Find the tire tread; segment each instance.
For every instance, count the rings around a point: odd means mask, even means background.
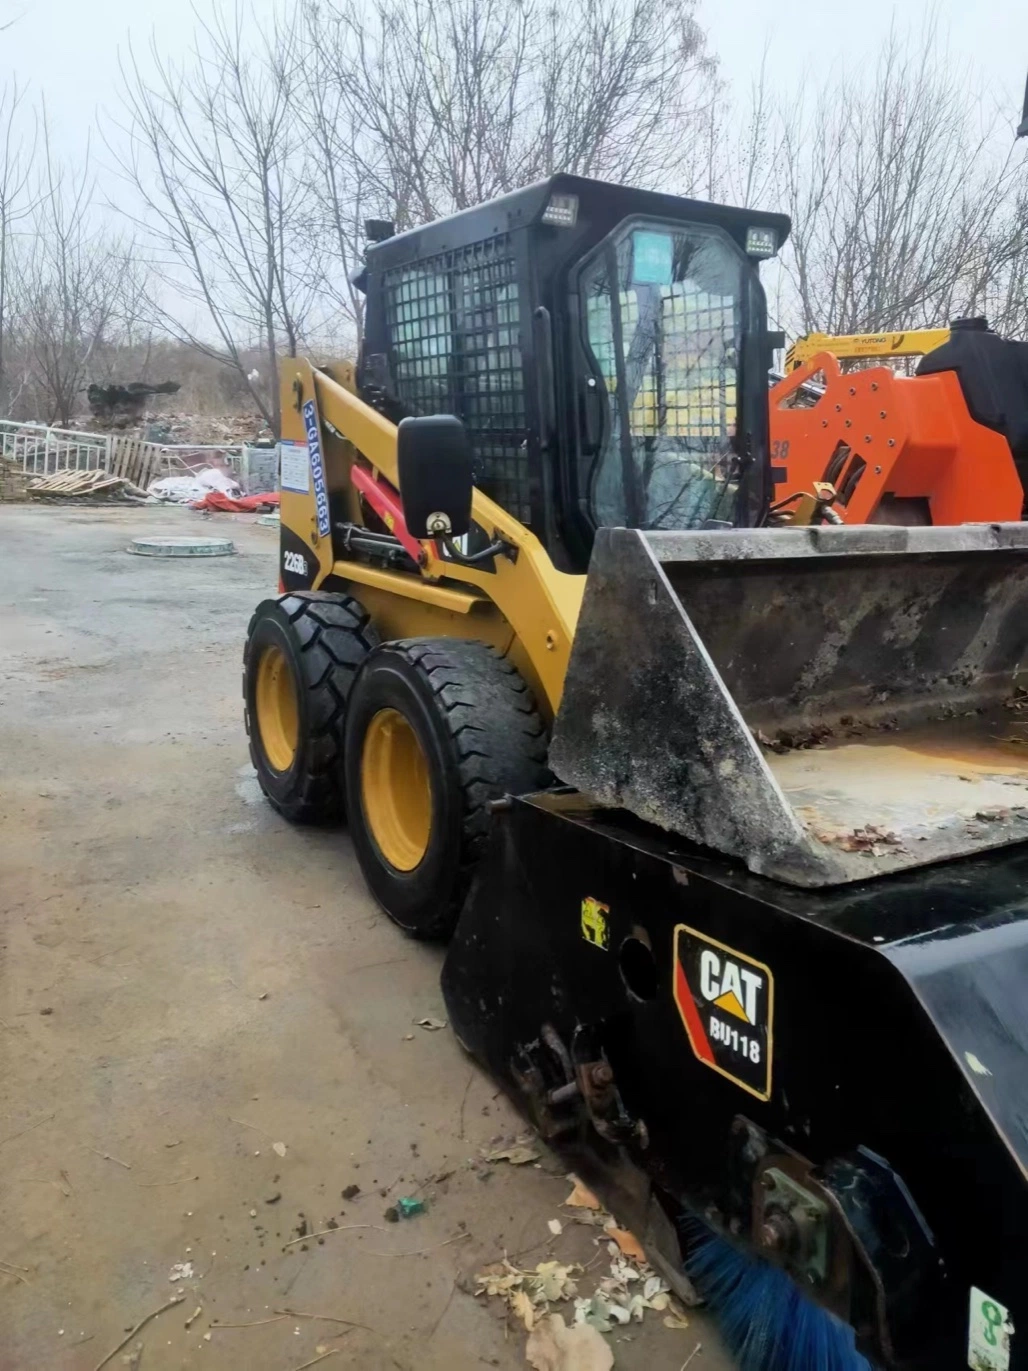
[[[311,723],[304,768],[294,797],[284,803],[263,792],[284,817],[299,823],[324,823],[338,820],[344,814],[341,763],[346,705],[357,669],[379,640],[367,611],[351,596],[320,592],[287,592],[274,601],[283,610],[295,633]],[[254,730],[245,701],[251,635],[270,602],[265,602],[254,612],[248,628],[243,671],[244,715],[251,759],[261,779]]]

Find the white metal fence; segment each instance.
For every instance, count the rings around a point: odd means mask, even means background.
[[[27,473],[42,476],[62,470],[108,469],[110,462],[110,436],[54,428],[43,425],[0,420],[0,454]]]
[[[277,489],[277,449],[243,444],[157,444],[119,434],[66,430],[42,424],[0,420],[0,456],[31,476],[42,477],[62,471],[103,470],[114,476],[122,476],[143,489],[160,476],[188,473],[190,469],[210,464],[224,466],[247,492]]]
[[[47,425],[0,420],[0,456],[32,476],[46,476],[59,471],[102,469],[115,476],[121,476],[144,489],[157,477],[187,470],[190,463],[184,458],[202,455],[205,449],[181,445],[175,447],[156,444],[121,434],[106,434],[62,429]],[[233,471],[238,470],[242,448],[215,448]]]

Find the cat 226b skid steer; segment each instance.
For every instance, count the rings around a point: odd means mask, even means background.
[[[768,411],[769,335],[757,265],[786,239],[787,219],[561,176],[404,235],[373,223],[363,276],[367,330],[358,367],[282,363],[280,594],[256,609],[244,654],[244,700],[254,766],[270,803],[292,820],[345,818],[369,887],[390,917],[414,936],[452,936],[442,978],[452,1024],[464,1045],[502,1078],[546,1137],[576,1151],[666,1272],[688,1271],[714,1306],[736,1299],[732,1341],[744,1366],[1028,1369],[1028,681],[1028,541],[1008,435],[975,419],[974,368],[909,380],[900,410],[878,409],[846,429],[847,376],[810,408],[865,465],[917,438],[922,394],[933,426],[916,492],[930,508],[939,471],[964,463],[962,525],[839,524],[833,485],[793,491]],[[792,1312],[771,1338],[752,1294],[770,1282]]]

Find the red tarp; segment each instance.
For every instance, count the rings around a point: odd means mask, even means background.
[[[255,512],[261,509],[278,507],[280,498],[277,492],[262,493],[233,498],[217,490],[211,490],[202,500],[191,503],[190,507],[194,509],[221,512]]]

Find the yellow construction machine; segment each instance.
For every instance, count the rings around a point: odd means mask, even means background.
[[[831,378],[815,403],[769,413],[770,334],[758,267],[788,236],[787,218],[561,176],[402,235],[374,222],[360,286],[367,294],[366,333],[357,367],[282,363],[280,593],[257,607],[244,652],[244,697],[251,756],[266,797],[289,820],[346,822],[368,885],[389,917],[417,937],[452,937],[442,976],[451,1021],[463,1044],[499,1076],[545,1136],[574,1153],[677,1290],[690,1279],[715,1308],[745,1371],[942,1371],[1028,1368],[1028,754],[1027,741],[1028,531],[1018,518],[1025,431],[1021,352],[982,329],[964,329],[933,353],[938,369],[894,391],[871,371]],[[862,480],[889,496],[889,452],[907,453],[906,488],[931,511],[940,469],[963,468],[944,488],[954,526],[837,525],[837,482],[797,479],[809,449],[853,499]]]
[[[908,358],[922,356],[950,342],[951,330],[947,327],[846,335],[834,335],[812,332],[797,339],[788,349],[785,364],[787,373],[800,368],[821,353],[828,352],[840,360],[849,360],[873,358]]]

